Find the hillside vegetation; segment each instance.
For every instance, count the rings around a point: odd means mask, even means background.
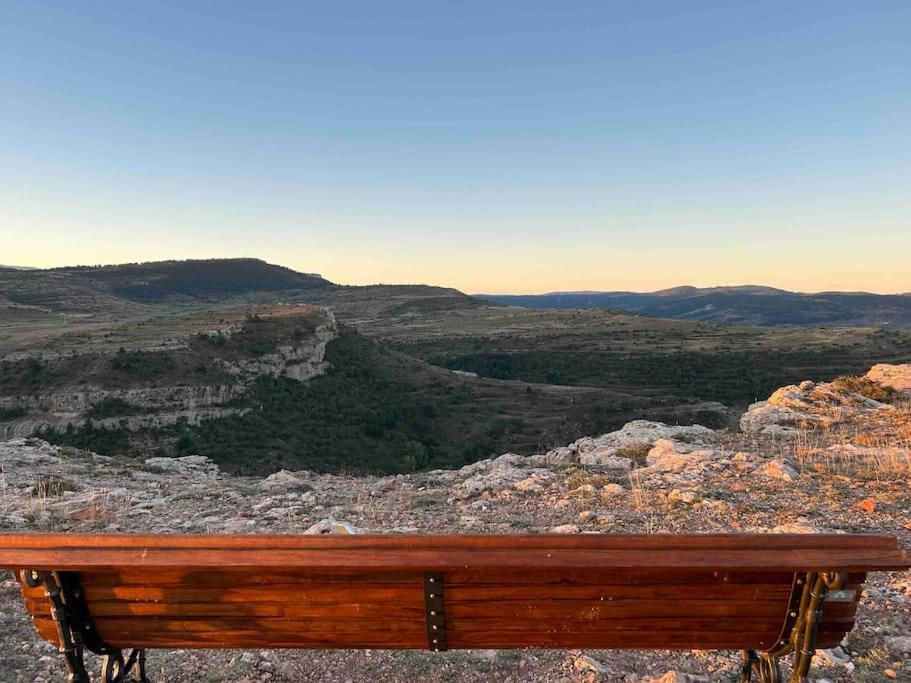
[[[326,287],[332,284],[318,275],[301,273],[256,259],[228,259],[171,261],[103,266],[79,266],[42,270],[0,270],[0,303],[7,306],[34,307],[50,312],[101,313],[117,312],[126,313],[142,311],[141,305],[196,301],[215,302],[259,292],[292,292]]]
[[[407,472],[430,467],[457,467],[505,449],[524,454],[594,431],[617,426],[639,412],[668,419],[700,417],[713,424],[724,420],[715,408],[689,410],[673,401],[644,402],[625,395],[596,390],[529,385],[453,375],[387,349],[349,329],[327,346],[328,373],[303,383],[283,377],[259,377],[245,394],[228,404],[243,411],[233,416],[206,420],[197,427],[186,423],[129,433],[121,429],[89,428],[45,435],[50,441],[105,452],[154,452],[161,455],[203,454],[231,472],[261,473],[286,468],[367,473]]]
[[[594,386],[650,399],[671,398],[676,401],[710,400],[740,406],[760,399],[777,386],[808,378],[821,382],[846,373],[857,373],[876,363],[911,361],[911,333],[870,328],[805,329],[719,325],[714,323],[670,320],[608,310],[557,310],[468,305],[460,296],[436,297],[417,314],[417,304],[402,312],[402,290],[365,288],[360,300],[330,292],[321,300],[364,334],[384,341],[397,351],[449,369],[473,372],[485,377],[574,386]]]

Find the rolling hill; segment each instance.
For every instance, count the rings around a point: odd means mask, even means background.
[[[558,292],[540,295],[475,295],[480,299],[504,305],[551,309],[607,309],[629,311],[651,316],[683,320],[694,320],[730,324],[776,326],[835,326],[911,328],[911,294],[884,295],[861,292],[826,292],[807,294],[760,286],[748,286],[700,288],[685,286],[647,293],[627,292]]]
[[[76,312],[93,313],[135,309],[136,305],[160,304],[171,302],[218,302],[234,297],[259,292],[284,292],[307,291],[333,285],[319,275],[302,273],[256,259],[226,259],[170,261],[103,266],[78,266],[39,270],[0,270],[0,300],[8,305],[35,307],[48,312]]]

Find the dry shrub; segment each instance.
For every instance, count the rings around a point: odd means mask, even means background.
[[[42,499],[44,498],[61,496],[64,492],[78,490],[74,484],[59,477],[51,476],[41,476],[32,488],[30,492],[33,497]]]
[[[636,443],[618,449],[616,456],[631,459],[636,466],[645,466],[647,463],[647,456],[652,447],[650,443]]]
[[[833,387],[838,391],[842,393],[855,393],[880,402],[887,403],[893,403],[898,397],[897,392],[892,388],[879,383],[862,376],[855,376],[847,375],[836,378],[832,383]]]
[[[589,483],[596,488],[602,487],[610,481],[600,474],[594,474],[579,468],[573,467],[566,470],[566,481],[569,488],[573,490]]]

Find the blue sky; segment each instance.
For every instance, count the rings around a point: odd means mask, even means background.
[[[591,289],[650,289],[679,284],[763,283],[802,290],[847,289],[911,292],[911,2],[498,2],[78,2],[4,2],[0,13],[0,262],[39,266],[218,256],[257,256],[348,283],[431,282],[470,291],[515,292]]]

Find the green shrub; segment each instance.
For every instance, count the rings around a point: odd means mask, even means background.
[[[25,416],[26,410],[22,407],[11,407],[9,408],[0,408],[0,421],[16,419]]]

